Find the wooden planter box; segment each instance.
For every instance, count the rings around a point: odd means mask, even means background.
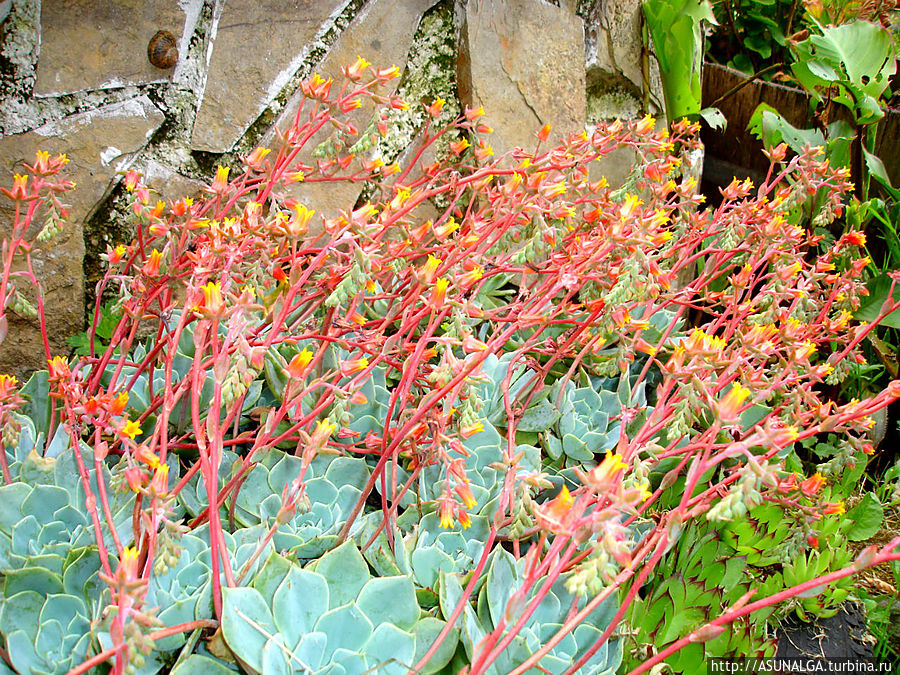
[[[718,104],[729,123],[723,133],[706,128],[702,134],[706,152],[706,178],[717,184],[727,184],[733,176],[744,177],[760,180],[768,169],[768,161],[762,153],[762,144],[747,131],[747,124],[759,103],[766,103],[780,112],[788,122],[799,128],[814,126],[809,114],[809,99],[803,90],[768,82],[754,81]],[[879,124],[874,151],[882,160],[894,186],[900,186],[900,110],[890,109]],[[704,108],[747,78],[740,72],[708,61],[704,64],[703,83],[703,105]]]

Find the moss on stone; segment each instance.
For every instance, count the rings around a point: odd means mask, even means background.
[[[424,108],[438,98],[444,99],[445,105],[435,124],[440,128],[461,114],[461,104],[457,96],[456,59],[458,33],[452,0],[442,0],[424,15],[413,38],[406,69],[398,89],[398,95],[410,105],[407,111],[392,111],[388,121],[388,133],[376,146],[375,153],[386,162],[394,161],[413,141],[425,125],[427,114]]]
[[[610,121],[618,118],[623,119],[633,119],[639,117],[641,113],[641,101],[632,94],[621,88],[615,88],[607,90],[588,90],[587,103],[587,115],[589,124],[604,121]]]

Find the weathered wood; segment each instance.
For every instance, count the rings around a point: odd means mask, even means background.
[[[708,156],[742,167],[751,173],[760,172],[764,174],[768,167],[768,162],[762,152],[762,144],[747,132],[747,126],[754,111],[760,103],[766,103],[780,112],[788,122],[800,128],[808,128],[814,125],[810,111],[809,99],[804,91],[775,83],[755,81],[747,85],[718,104],[729,123],[724,133],[707,129],[702,133]],[[900,183],[900,110],[888,110],[878,128],[875,150],[884,163],[888,174],[896,187]],[[703,106],[709,106],[718,98],[746,79],[741,72],[713,63],[705,63],[703,81]]]

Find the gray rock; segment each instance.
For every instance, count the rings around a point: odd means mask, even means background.
[[[153,66],[147,59],[147,47],[150,40],[159,30],[167,30],[178,39],[179,54],[184,55],[199,12],[198,1],[157,3],[137,0],[43,0],[41,6],[41,46],[34,92],[38,96],[165,81],[178,69],[161,70]]]
[[[423,15],[437,0],[374,0],[366,4],[341,35],[327,55],[315,70],[323,77],[333,77],[337,87],[343,79],[341,68],[352,64],[359,55],[380,69],[396,65],[402,72],[406,66],[410,42]],[[339,211],[352,208],[361,190],[359,183],[342,182],[328,183],[295,183],[290,186],[290,195],[316,210],[315,222],[319,222],[319,216],[335,217]],[[303,99],[299,91],[288,103],[274,126],[282,132],[289,128]],[[330,129],[313,138],[300,153],[297,160],[306,164],[314,164],[313,152],[316,146],[326,140]],[[362,130],[367,126],[371,111],[363,108],[348,116]],[[263,144],[273,144],[276,140],[274,131],[268,134]],[[398,83],[399,78],[392,81],[386,93],[394,91]],[[359,168],[355,162],[348,171]]]
[[[584,32],[581,19],[570,11],[535,0],[506,0],[502,2],[469,2],[466,8],[458,61],[459,98],[467,105],[484,107],[487,121],[495,130],[490,141],[498,155],[515,147],[532,150],[537,142],[534,134],[546,123],[552,126],[551,139],[583,130],[586,119],[586,95],[584,59]]]
[[[83,224],[120,178],[122,173],[163,120],[163,116],[145,96],[140,98],[72,116],[25,133],[0,138],[0,168],[4,176],[2,184],[9,185],[13,173],[21,172],[21,162],[33,163],[37,150],[44,150],[54,155],[64,152],[70,160],[64,171],[65,177],[76,183],[76,190],[63,194],[63,202],[68,204],[69,218],[64,231],[48,242],[35,245],[32,250],[34,268],[43,289],[48,336],[53,355],[68,354],[67,338],[83,330],[84,304],[84,251]],[[0,347],[0,372],[11,372],[17,375],[46,366],[38,321],[23,320],[10,313],[10,332]],[[7,236],[13,219],[10,201],[3,197],[0,203],[0,231]],[[30,292],[21,281],[18,289]]]
[[[143,174],[143,181],[153,192],[153,199],[160,199],[169,203],[176,201],[184,197],[197,198],[205,186],[204,182],[187,177],[179,173],[173,168],[163,163],[153,159],[146,159],[134,164],[131,168]]]
[[[221,153],[230,149],[266,106],[295,74],[309,52],[311,43],[325,20],[343,4],[345,0],[269,0],[254,2],[232,0],[226,3],[217,25],[207,81],[192,133],[191,144],[194,149]]]

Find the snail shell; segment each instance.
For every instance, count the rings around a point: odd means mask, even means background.
[[[174,35],[168,31],[160,30],[151,38],[147,48],[147,53],[150,63],[156,67],[162,69],[170,69],[176,64],[178,57],[177,41]]]

